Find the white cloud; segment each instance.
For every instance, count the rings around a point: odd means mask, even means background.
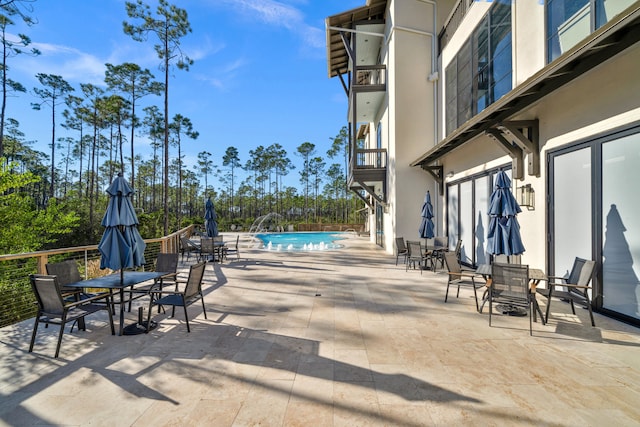
[[[284,28],[301,37],[305,45],[315,49],[317,48],[321,49],[325,47],[324,30],[310,25],[305,22],[305,17],[301,10],[292,6],[276,0],[222,0],[247,19],[254,19],[269,25]]]
[[[104,79],[105,61],[93,55],[69,47],[58,45],[42,43],[32,43],[31,46],[36,48],[41,51],[41,55],[36,57],[24,56],[19,56],[13,59],[12,69],[33,77],[38,73],[42,73],[58,75],[62,76],[65,80],[71,83],[82,82],[89,82],[98,85],[104,85]]]

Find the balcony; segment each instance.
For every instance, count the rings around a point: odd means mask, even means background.
[[[374,122],[377,114],[386,96],[386,65],[368,65],[355,67],[353,74],[353,80],[349,96],[349,108],[348,117],[352,123],[367,123]]]
[[[351,158],[349,174],[349,188],[359,194],[358,190],[364,190],[377,201],[382,204],[386,204],[387,155],[386,149],[355,149]],[[373,206],[367,199],[363,199],[371,209]]]

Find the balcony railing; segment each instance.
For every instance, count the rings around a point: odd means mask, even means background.
[[[88,279],[101,276],[107,274],[110,270],[99,270],[100,256],[97,245],[64,248],[28,253],[4,255],[0,255],[0,308],[0,327],[16,323],[34,316],[36,312],[35,297],[32,291],[28,275],[46,273],[45,265],[50,262],[59,262],[69,260],[76,260],[83,278]],[[146,264],[140,268],[146,270],[154,270],[153,262],[159,252],[179,252],[179,237],[184,234],[190,235],[194,226],[190,226],[170,235],[155,239],[145,239],[146,246],[145,255]]]
[[[370,65],[366,66],[359,66],[355,67],[354,78],[354,89],[362,89],[385,90],[386,80],[386,69],[385,65]]]
[[[442,29],[438,36],[439,53],[442,53],[442,51],[459,26],[474,0],[458,0],[457,4],[453,8]]]
[[[353,169],[386,169],[387,165],[387,153],[386,149],[357,149],[353,158],[354,161],[352,163]]]

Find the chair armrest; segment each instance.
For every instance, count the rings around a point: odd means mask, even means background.
[[[456,273],[450,272],[447,274],[454,276],[465,277],[474,278],[472,279],[478,278],[482,278],[482,276],[475,273],[476,272],[468,271],[463,271],[459,273]]]
[[[183,295],[184,293],[185,292],[175,291],[164,291],[157,290],[159,291],[154,291],[153,294],[158,295]]]
[[[573,288],[584,289],[591,289],[591,286],[586,285],[568,284],[562,284],[559,286],[564,286]]]
[[[567,280],[567,278],[563,276],[548,276],[548,280],[550,281],[554,280],[558,280],[566,282]]]
[[[104,292],[96,295],[66,304],[65,305],[66,308],[72,308],[74,307],[83,305],[87,303],[104,299],[105,299],[106,302],[110,296],[110,294],[106,292]]]
[[[165,274],[153,280],[155,281],[153,282],[160,283],[164,280],[168,279],[173,280],[177,280],[177,272],[175,273],[172,272],[170,273]]]

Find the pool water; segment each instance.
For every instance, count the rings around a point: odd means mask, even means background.
[[[284,233],[261,233],[254,235],[263,242],[263,249],[274,251],[317,251],[339,249],[344,246],[336,242],[336,241],[348,238],[348,233],[338,232],[286,232]]]

